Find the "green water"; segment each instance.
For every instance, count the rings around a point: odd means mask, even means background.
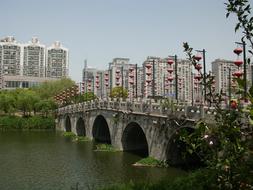
[[[120,183],[132,181],[141,182],[155,181],[166,178],[173,178],[185,173],[180,170],[172,168],[167,169],[161,168],[136,168],[131,165],[142,158],[132,154],[121,152],[100,152],[92,151],[96,148],[93,142],[73,142],[68,138],[62,136],[58,133],[54,132],[0,132],[0,190],[31,190],[67,189],[69,190],[74,188],[78,185],[78,190],[85,189],[90,190],[99,187],[116,183]]]

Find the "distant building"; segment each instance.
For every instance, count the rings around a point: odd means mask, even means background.
[[[53,43],[53,45],[52,46],[47,48],[47,54],[46,73],[46,77],[55,78],[57,78],[68,77],[69,67],[68,53],[68,49],[61,46],[61,43],[57,41],[58,42]]]
[[[126,89],[128,90],[128,97],[131,98],[136,98],[136,89],[137,91],[137,97],[143,96],[142,95],[141,89],[142,91],[142,68],[138,68],[136,64],[132,64],[130,63],[130,59],[126,58],[114,58],[112,62],[109,63],[109,71],[108,69],[110,80],[110,90],[115,87],[117,87],[121,86]]]
[[[34,38],[36,37],[32,38],[32,41],[27,44],[24,45],[23,64],[23,76],[40,77],[45,77],[45,46],[39,43],[38,38]]]
[[[0,45],[0,70],[1,74],[10,76],[21,75],[21,53],[22,49],[20,44],[16,42],[16,41],[12,35],[1,40]]]
[[[0,40],[0,89],[5,88],[5,89],[12,88],[25,88],[33,86],[45,81],[56,79],[59,79],[63,77],[68,77],[68,51],[66,48],[62,47],[60,43],[56,42],[50,47],[46,51],[45,46],[39,43],[38,38],[33,37],[30,43],[25,44],[17,43],[13,36],[8,36]]]
[[[224,93],[228,95],[229,87],[229,78],[231,78],[231,85],[233,91],[233,88],[236,88],[236,84],[235,83],[232,79],[234,78],[233,75],[236,71],[240,71],[243,72],[243,66],[242,64],[240,68],[234,64],[234,61],[221,59],[216,59],[216,60],[212,62],[212,72],[215,76],[215,91],[218,93],[222,91]],[[248,89],[252,83],[252,69],[251,65],[247,65],[247,73]],[[231,70],[231,74],[229,77],[229,68]]]
[[[144,61],[143,65],[144,75],[144,82],[143,91],[144,97],[163,96],[165,95],[165,88],[164,90],[165,84],[166,74],[166,69],[167,65],[166,60],[159,57],[150,56]]]

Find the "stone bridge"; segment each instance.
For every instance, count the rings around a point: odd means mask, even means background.
[[[193,130],[195,125],[195,121],[201,118],[212,118],[215,113],[214,109],[210,108],[186,106],[163,106],[163,102],[155,102],[151,100],[141,102],[139,101],[128,102],[118,101],[106,101],[101,100],[97,101],[85,102],[62,107],[57,110],[57,129],[68,132],[73,132],[77,135],[82,136],[86,136],[98,142],[108,143],[120,150],[125,151],[140,153],[144,156],[150,156],[163,161],[167,161],[173,165],[181,164],[183,161],[180,154],[182,147],[179,143],[175,142],[177,131],[182,128]]]

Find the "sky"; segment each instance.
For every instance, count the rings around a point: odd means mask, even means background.
[[[49,46],[55,41],[60,41],[64,47],[69,48],[69,61],[70,77],[76,81],[80,81],[84,64],[84,60],[87,59],[88,66],[93,68],[104,69],[108,69],[108,64],[114,58],[119,57],[130,58],[130,63],[141,65],[147,56],[157,56],[164,57],[177,54],[179,58],[185,59],[186,57],[183,51],[183,42],[187,42],[195,49],[204,49],[207,51],[206,56],[207,68],[211,69],[211,62],[218,58],[233,60],[237,57],[233,54],[233,50],[236,46],[234,41],[240,41],[241,33],[235,33],[234,28],[237,21],[235,16],[225,17],[226,12],[224,2],[227,0],[21,0],[1,0],[0,13],[0,21],[1,25],[0,34],[0,38],[7,36],[14,36],[18,42],[25,43],[31,40],[33,36],[38,37],[41,43]],[[253,4],[252,0],[249,3]]]

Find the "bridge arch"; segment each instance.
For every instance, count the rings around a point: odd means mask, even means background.
[[[186,167],[186,168],[193,167],[200,164],[200,159],[198,158],[196,154],[191,154],[187,153],[186,146],[186,144],[180,140],[180,134],[183,130],[184,132],[185,133],[190,134],[194,132],[194,128],[188,126],[186,127],[182,127],[175,130],[172,134],[167,145],[166,150],[166,161],[171,165],[175,166],[179,166]]]
[[[67,115],[65,119],[65,131],[67,132],[71,132],[72,131],[71,126],[71,120],[69,115]]]
[[[130,122],[126,127],[123,132],[122,136],[122,140],[123,151],[131,152],[135,154],[139,155],[143,157],[147,157],[149,154],[149,150],[147,141],[146,136],[143,130],[139,124],[135,122]]]
[[[94,121],[92,129],[92,134],[95,141],[102,143],[111,144],[111,137],[109,128],[108,124],[106,120],[103,115],[98,115]]]
[[[86,132],[85,123],[82,117],[79,117],[76,124],[76,132],[78,136],[86,136]]]

